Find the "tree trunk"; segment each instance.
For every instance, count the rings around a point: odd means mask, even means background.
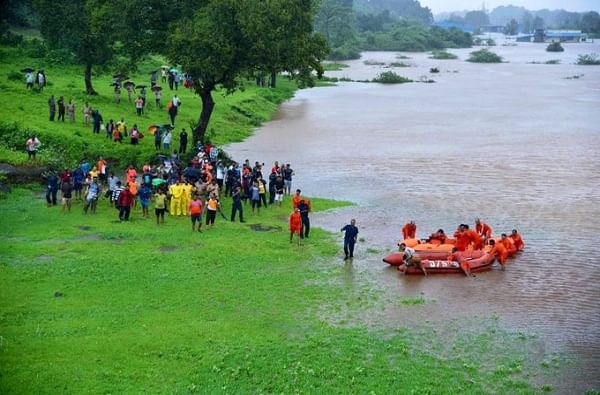
[[[94,89],[92,85],[91,75],[92,71],[92,65],[90,64],[86,64],[85,69],[85,75],[84,73],[85,82],[86,94],[91,95],[97,95],[97,93]]]
[[[202,108],[199,120],[197,127],[193,130],[193,141],[195,147],[199,142],[204,143],[204,138],[209,122],[211,116],[215,105],[212,95],[213,87],[208,87],[201,89],[199,93],[201,98],[202,104]]]
[[[272,71],[271,74],[270,83],[270,87],[272,88],[276,88],[276,77],[277,75],[275,71]]]

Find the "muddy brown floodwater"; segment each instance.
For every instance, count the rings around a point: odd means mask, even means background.
[[[364,65],[364,60],[408,62],[412,67],[394,68],[396,73],[416,79],[426,75],[437,82],[432,84],[417,83],[397,85],[341,83],[336,86],[304,90],[282,106],[276,117],[244,142],[225,148],[237,159],[263,160],[269,166],[274,160],[290,162],[296,173],[293,187],[300,187],[305,195],[351,200],[356,206],[313,216],[313,224],[337,232],[351,218],[356,218],[363,240],[352,265],[353,281],[361,282],[361,274],[375,280],[390,298],[423,295],[438,302],[425,305],[411,318],[394,306],[367,318],[385,324],[407,325],[425,318],[432,321],[496,314],[512,327],[540,335],[546,349],[576,357],[576,365],[557,388],[559,392],[580,392],[600,385],[600,66],[575,66],[578,53],[600,53],[600,43],[566,44],[564,53],[546,53],[544,45],[521,43],[517,46],[498,46],[493,49],[509,62],[501,64],[475,64],[464,62],[470,50],[452,50],[460,59],[439,61],[427,58],[427,54],[403,53],[412,59],[397,60],[394,52],[365,52],[361,60],[346,62],[350,67],[328,75],[356,79],[372,78],[386,68]],[[393,249],[405,221],[415,219],[420,238],[441,227],[451,233],[460,222],[472,224],[477,216],[491,225],[496,235],[517,228],[523,235],[527,248],[503,273],[497,269],[470,279],[457,276],[403,277],[380,261],[382,256]],[[559,58],[558,65],[529,64]],[[437,75],[428,73],[434,65],[441,70]]]

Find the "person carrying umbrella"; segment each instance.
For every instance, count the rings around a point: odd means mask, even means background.
[[[32,72],[28,72],[26,75],[26,89],[30,90],[30,89],[34,88],[33,87],[34,78]]]

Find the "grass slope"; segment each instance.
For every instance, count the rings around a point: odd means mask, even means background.
[[[167,83],[158,83],[163,87],[162,110],[155,106],[153,93],[149,91],[149,71],[158,68],[164,62],[158,58],[152,58],[139,64],[139,73],[130,76],[132,81],[148,85],[146,113],[142,117],[137,117],[133,102],[129,103],[124,88],[120,104],[115,103],[112,86],[112,75],[106,74],[93,76],[93,85],[100,95],[91,97],[84,94],[83,70],[81,66],[49,63],[45,60],[25,57],[18,49],[0,46],[0,123],[0,162],[18,165],[27,162],[23,147],[29,131],[37,132],[43,145],[39,157],[42,162],[57,159],[72,164],[85,157],[89,159],[102,155],[114,162],[120,162],[122,167],[131,162],[139,165],[155,156],[153,136],[148,134],[137,148],[127,144],[117,145],[102,135],[92,135],[92,126],[84,126],[82,111],[84,102],[88,101],[92,107],[99,109],[106,124],[111,118],[116,122],[123,117],[130,129],[135,122],[142,132],[150,125],[169,123],[166,105],[174,93],[178,94],[183,104],[176,120],[176,128],[172,145],[177,147],[179,133],[182,127],[190,131],[190,124],[197,122],[201,108],[200,98],[190,90],[180,87],[177,92],[169,90]],[[242,140],[264,121],[269,120],[279,104],[292,97],[297,88],[295,83],[284,78],[279,78],[277,89],[258,87],[251,81],[245,81],[244,89],[228,96],[222,91],[214,93],[216,105],[207,134],[213,143],[223,144]],[[50,95],[54,95],[56,100],[63,95],[67,103],[71,98],[76,105],[76,120],[74,124],[49,121],[47,101]],[[24,76],[19,70],[25,67],[44,68],[50,85],[41,93],[26,90]],[[21,80],[13,80],[20,75]]]

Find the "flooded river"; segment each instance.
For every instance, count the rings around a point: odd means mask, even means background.
[[[397,53],[365,52],[361,60],[346,62],[350,67],[327,75],[368,80],[387,68],[364,65],[365,60],[408,63],[411,67],[393,68],[396,73],[418,80],[424,75],[437,82],[388,85],[344,82],[332,87],[303,90],[282,106],[276,117],[244,142],[226,148],[237,159],[263,160],[268,166],[275,160],[290,162],[297,173],[293,186],[301,188],[305,195],[354,201],[355,207],[313,216],[315,225],[335,231],[355,217],[363,239],[351,268],[356,282],[370,275],[390,297],[423,296],[437,301],[422,307],[423,316],[409,317],[393,306],[367,319],[383,324],[405,325],[419,319],[440,320],[496,314],[512,327],[542,336],[546,349],[577,356],[578,363],[562,391],[600,388],[600,164],[600,66],[580,66],[573,64],[580,53],[600,52],[600,43],[566,44],[564,53],[547,53],[543,44],[520,44],[516,46],[499,46],[492,49],[509,62],[501,64],[473,64],[464,61],[471,50],[451,50],[459,56],[458,60],[432,60],[425,54],[403,53],[411,59],[396,59]],[[440,227],[452,233],[459,222],[473,224],[477,216],[492,226],[495,235],[517,227],[527,244],[526,251],[503,272],[497,269],[470,279],[457,276],[402,277],[381,262],[381,257],[393,249],[405,221],[416,220],[418,236],[424,237]],[[558,65],[529,64],[559,58]],[[429,69],[437,66],[441,73],[431,74]]]

